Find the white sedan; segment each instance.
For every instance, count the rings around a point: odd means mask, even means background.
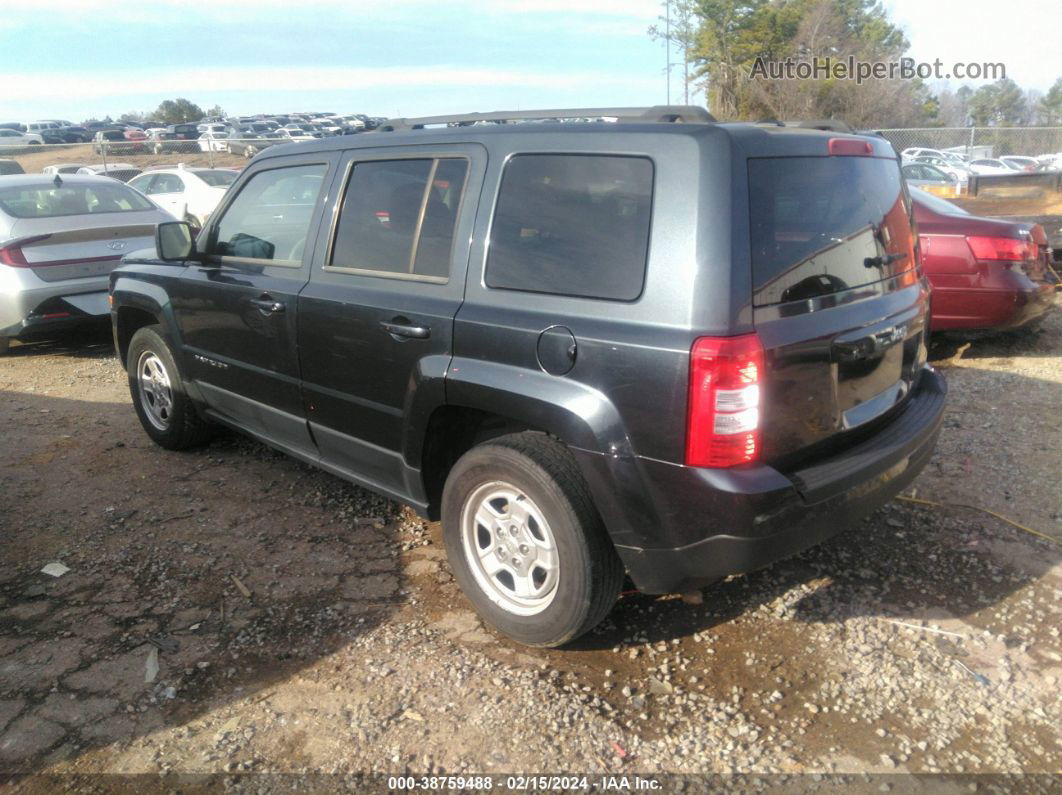
[[[969,169],[973,174],[980,175],[1012,175],[1017,172],[1000,159],[983,159],[973,160],[969,165]]]
[[[227,134],[223,132],[214,132],[208,131],[200,135],[198,139],[198,144],[200,151],[204,152],[215,151],[227,151]]]
[[[174,169],[161,169],[146,171],[127,183],[179,219],[186,220],[200,227],[205,224],[211,212],[217,207],[229,185],[236,179],[237,171],[220,168],[213,169],[178,166]]]
[[[292,142],[314,141],[318,138],[310,132],[299,128],[291,129],[283,127],[274,132],[282,138]]]
[[[0,131],[0,147],[28,145],[43,145],[44,141],[41,135],[34,133],[24,133],[14,129],[2,128]]]

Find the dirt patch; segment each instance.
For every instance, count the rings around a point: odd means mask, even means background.
[[[123,152],[110,154],[106,158],[108,163],[128,163],[142,170],[163,166],[172,167],[179,162],[189,166],[205,167],[209,166],[242,168],[247,162],[246,158],[226,152],[201,152],[196,142],[188,142],[187,151],[162,153],[157,155],[150,151],[127,153]],[[0,147],[0,158],[17,160],[26,173],[38,173],[46,166],[61,163],[79,163],[87,165],[103,163],[102,155],[94,153],[92,144],[73,145],[46,145],[29,150],[19,149],[16,154],[6,154]]]
[[[1059,768],[1061,646],[1058,596],[1062,575],[1058,547],[981,513],[893,502],[847,534],[765,570],[719,582],[698,607],[673,598],[626,594],[602,626],[568,650],[533,650],[511,644],[482,625],[449,575],[438,529],[387,501],[235,436],[220,436],[205,450],[179,455],[156,448],[144,435],[129,404],[125,380],[103,329],[97,336],[15,346],[0,362],[0,537],[0,769],[56,773],[257,771],[274,773],[431,772],[1051,772]],[[915,486],[920,497],[983,504],[1059,538],[1057,393],[1062,374],[1062,332],[1055,318],[1036,336],[934,350],[951,383],[951,403],[938,455]],[[39,572],[53,560],[71,567],[57,580]]]

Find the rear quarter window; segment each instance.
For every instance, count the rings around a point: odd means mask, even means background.
[[[494,214],[485,283],[492,288],[622,301],[636,300],[643,288],[649,239],[654,170],[649,158],[629,156],[554,154],[525,154],[513,156],[506,165]]]

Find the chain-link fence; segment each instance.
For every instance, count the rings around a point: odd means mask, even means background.
[[[968,155],[972,158],[996,158],[1007,155],[1037,156],[1062,152],[1062,127],[1021,127],[1009,128],[987,127],[971,127],[967,128],[928,128],[884,129],[879,131],[899,153],[912,148],[923,148],[957,152]]]

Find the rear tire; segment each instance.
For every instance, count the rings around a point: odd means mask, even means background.
[[[573,457],[561,443],[541,433],[526,432],[498,438],[475,447],[458,460],[447,477],[442,500],[443,533],[453,575],[477,611],[488,623],[516,641],[530,646],[551,647],[566,644],[593,628],[608,614],[618,597],[625,571],[604,527]]]
[[[158,326],[147,326],[136,331],[130,342],[127,359],[127,371],[131,397],[139,419],[147,434],[159,445],[170,450],[190,449],[205,444],[213,434],[213,427],[199,415],[187,392],[170,347],[160,334]]]

